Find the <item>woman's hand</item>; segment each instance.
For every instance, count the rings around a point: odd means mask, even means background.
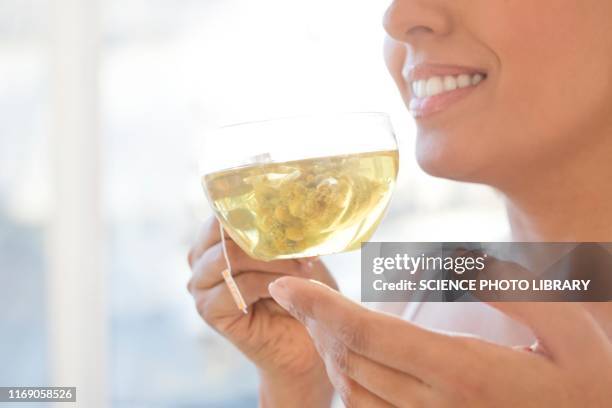
[[[271,285],[270,292],[279,303],[307,327],[324,361],[332,383],[349,407],[458,407],[612,407],[612,345],[598,321],[603,315],[596,316],[579,303],[497,303],[491,305],[529,326],[539,338],[539,346],[533,351],[496,345],[474,338],[450,336],[429,331],[394,317],[369,310],[349,300],[322,284],[298,278],[283,278]]]
[[[198,240],[189,253],[189,263],[193,273],[187,288],[194,298],[198,312],[205,321],[234,344],[252,361],[256,364],[261,374],[262,404],[266,406],[288,406],[290,402],[301,400],[313,407],[329,405],[333,391],[325,372],[324,365],[304,327],[271,299],[268,290],[268,284],[285,275],[305,277],[319,280],[335,288],[336,284],[323,263],[317,260],[285,260],[269,262],[258,261],[249,257],[230,239],[226,237],[226,245],[235,280],[248,307],[248,315],[237,308],[223,279],[222,272],[226,267],[221,245],[218,222],[214,218],[209,220],[203,228]]]

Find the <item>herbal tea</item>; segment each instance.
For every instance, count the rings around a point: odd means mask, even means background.
[[[215,211],[230,235],[250,256],[263,260],[304,257],[355,249],[372,235],[381,219],[389,202],[398,171],[399,153],[394,150],[317,158],[279,163],[259,163],[210,174],[203,177],[203,184]]]

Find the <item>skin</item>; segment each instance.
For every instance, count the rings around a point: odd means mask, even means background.
[[[486,71],[487,78],[474,92],[441,112],[417,120],[416,160],[429,175],[462,181],[484,183],[499,191],[506,201],[514,241],[612,241],[612,82],[609,74],[612,70],[612,2],[601,0],[471,0],[397,0],[392,2],[383,20],[387,34],[384,60],[407,106],[412,95],[401,71],[412,65],[428,62],[473,67]],[[609,304],[500,303],[491,305],[530,327],[540,340],[533,352],[493,345],[479,340],[451,337],[426,331],[407,322],[363,308],[339,295],[327,268],[318,260],[263,263],[249,259],[236,245],[230,245],[237,282],[249,305],[249,316],[237,310],[221,280],[222,262],[217,225],[210,221],[188,256],[193,273],[188,287],[204,320],[235,344],[260,369],[262,406],[329,406],[334,387],[349,406],[611,406],[612,352],[609,339],[612,332],[612,309]]]
[[[391,4],[383,21],[389,36],[385,45],[385,57],[389,70],[407,106],[411,96],[409,87],[402,75],[404,68],[425,63],[452,64],[486,70],[487,78],[472,94],[440,113],[417,121],[417,160],[425,171],[435,176],[490,185],[505,195],[514,239],[526,241],[608,241],[612,235],[612,140],[609,136],[612,132],[612,26],[605,21],[612,12],[612,3],[604,0],[487,1],[478,0],[467,3],[447,0],[397,0]],[[556,211],[548,211],[553,202]]]
[[[284,406],[297,399],[312,407],[329,406],[334,391],[327,376],[323,362],[305,328],[271,298],[268,289],[270,283],[283,276],[295,276],[324,282],[332,287],[337,287],[333,278],[323,263],[315,259],[263,262],[252,259],[226,235],[227,252],[232,263],[233,275],[247,305],[249,313],[245,314],[237,308],[220,273],[226,268],[221,245],[218,221],[213,217],[206,222],[189,254],[188,259],[192,272],[187,288],[193,297],[197,309],[203,320],[230,341],[258,367],[261,380],[261,405],[267,407]]]
[[[429,331],[390,315],[374,312],[345,298],[335,291],[318,282],[294,277],[284,277],[269,286],[274,299],[307,327],[325,364],[332,383],[348,407],[600,407],[609,407],[612,400],[612,344],[599,323],[583,304],[575,303],[489,303],[501,311],[530,327],[540,340],[540,345],[531,351],[500,346],[471,337],[454,337]],[[612,310],[607,307],[608,319]]]

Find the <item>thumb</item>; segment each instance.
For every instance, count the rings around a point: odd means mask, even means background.
[[[271,296],[285,309],[294,317],[306,325],[310,319],[325,321],[333,321],[332,314],[347,307],[351,308],[357,306],[333,289],[319,281],[293,277],[282,277],[271,283],[268,288]]]
[[[574,361],[577,355],[583,361],[587,354],[595,357],[609,348],[605,334],[588,311],[580,303],[559,302],[555,303],[549,302],[486,302],[490,305],[505,314],[531,328],[541,344],[553,359],[561,361]],[[585,353],[588,349],[589,353]]]

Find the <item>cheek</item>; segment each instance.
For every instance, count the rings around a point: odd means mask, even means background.
[[[612,87],[609,77],[612,67],[611,35],[606,16],[612,12],[611,2],[595,0],[544,0],[535,2],[521,1],[508,1],[504,9],[497,8],[496,14],[488,17],[487,21],[497,22],[496,27],[492,26],[486,31],[497,34],[489,38],[492,49],[499,58],[499,69],[495,92],[495,113],[491,118],[505,126],[498,128],[508,149],[523,149],[514,154],[539,156],[551,150],[557,150],[570,139],[574,142],[585,143],[590,141],[584,137],[584,130],[608,117],[607,107],[612,99]]]
[[[517,177],[517,172],[526,172],[553,166],[560,161],[572,157],[578,148],[586,146],[594,148],[607,136],[605,131],[612,117],[612,30],[606,16],[612,15],[612,2],[600,0],[544,0],[538,1],[514,0],[504,1],[482,0],[474,13],[460,17],[466,27],[471,29],[472,41],[477,41],[496,59],[486,95],[471,107],[473,113],[459,118],[454,117],[446,124],[418,138],[417,157],[422,167],[431,174],[454,179],[500,184]]]
[[[417,158],[424,169],[432,175],[499,185],[509,178],[516,178],[516,172],[527,171],[549,166],[571,155],[581,145],[596,146],[598,133],[605,137],[602,129],[612,117],[612,29],[607,16],[612,16],[612,0],[477,0],[468,14],[456,16],[465,32],[469,32],[469,44],[478,44],[492,65],[489,87],[483,97],[472,103],[469,113],[447,116],[449,120],[435,128],[420,129],[417,141]]]

